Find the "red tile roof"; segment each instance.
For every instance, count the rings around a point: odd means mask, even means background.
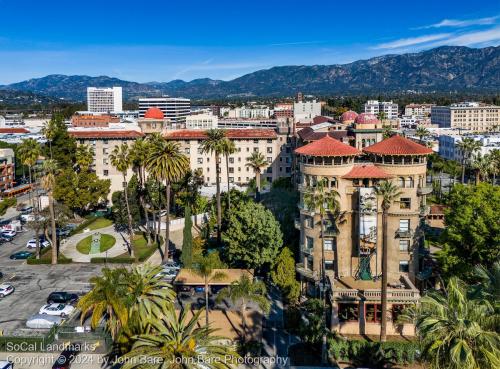
[[[317,116],[313,118],[313,124],[319,124],[328,122],[333,123],[334,121],[334,119],[329,117],[323,116]]]
[[[382,179],[387,178],[391,178],[392,176],[376,166],[372,164],[362,164],[360,165],[356,165],[346,174],[341,178],[348,179],[373,178],[378,178]]]
[[[382,155],[427,155],[433,153],[432,149],[428,148],[413,141],[398,135],[393,136],[366,148],[363,149],[364,152],[373,154]]]
[[[272,129],[229,129],[225,130],[227,138],[234,139],[276,139],[278,134]],[[206,130],[195,130],[184,129],[182,130],[176,130],[167,132],[164,137],[167,139],[178,140],[206,139]]]
[[[296,154],[311,156],[324,156],[328,157],[333,156],[353,156],[361,154],[361,152],[355,148],[339,141],[333,138],[326,134],[325,137],[301,147],[295,150]]]
[[[30,131],[25,128],[0,128],[0,134],[9,134],[30,133]]]
[[[444,211],[449,207],[445,205],[431,205],[430,208],[429,214],[436,215],[444,214]]]
[[[303,141],[315,141],[320,139],[327,135],[340,141],[343,141],[348,135],[348,131],[344,130],[334,130],[326,132],[315,132],[312,128],[309,127],[302,129],[297,133]]]
[[[99,139],[121,139],[140,138],[145,136],[142,132],[133,130],[82,130],[80,131],[68,131],[69,135],[77,139],[94,139],[92,138]]]

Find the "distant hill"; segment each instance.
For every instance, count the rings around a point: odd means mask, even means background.
[[[340,65],[282,66],[257,71],[229,81],[214,80],[207,78],[190,81],[175,80],[170,82],[137,83],[104,76],[95,77],[83,76],[50,75],[42,78],[32,79],[1,87],[6,89],[32,92],[54,97],[76,100],[85,100],[87,86],[107,87],[112,86],[122,86],[126,99],[135,99],[141,96],[151,96],[163,94],[201,99],[206,98],[222,98],[238,96],[290,96],[299,91],[309,94],[324,95],[333,94],[384,93],[399,92],[411,90],[422,92],[496,92],[500,91],[500,47],[475,48],[448,46],[445,46],[421,52],[397,55],[387,55]]]

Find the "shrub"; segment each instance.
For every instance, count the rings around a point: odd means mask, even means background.
[[[50,252],[52,248],[52,246],[48,246],[40,250],[40,259],[36,259],[35,255],[32,256],[27,259],[27,264],[31,265],[50,264],[51,264],[51,254]],[[58,259],[58,264],[68,264],[73,262],[72,258],[68,258],[61,254],[59,254]]]
[[[7,209],[16,205],[17,201],[17,199],[15,198],[6,198],[0,202],[0,215],[4,215],[6,213]]]
[[[94,257],[96,258],[91,258],[90,262],[99,264],[106,263],[110,263],[129,264],[134,263],[134,258],[128,257],[115,257],[111,258],[99,257]]]

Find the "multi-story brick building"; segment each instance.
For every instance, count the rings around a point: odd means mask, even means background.
[[[13,150],[9,148],[0,149],[0,193],[13,187],[15,182],[15,158]]]
[[[426,185],[426,157],[433,151],[401,136],[394,136],[366,147],[360,150],[337,140],[328,135],[295,150],[299,163],[300,218],[295,223],[300,232],[300,262],[297,267],[304,293],[317,294],[323,269],[325,270],[326,288],[329,292],[332,303],[332,329],[347,334],[380,334],[381,284],[380,280],[382,257],[381,250],[383,237],[381,199],[374,191],[379,181],[388,180],[398,185],[401,194],[389,209],[387,232],[388,244],[389,309],[393,324],[389,324],[388,334],[400,334],[394,321],[403,306],[417,302],[420,294],[413,284],[418,271],[421,216],[425,215],[426,204],[425,197],[431,191]],[[304,202],[304,194],[314,190],[320,180],[326,180],[328,190],[335,190],[339,195],[340,213],[336,220],[330,213],[326,218],[324,235],[321,235],[320,216],[314,209],[308,209]],[[406,325],[401,328],[404,334],[414,334],[414,326]]]
[[[104,114],[105,115],[79,115],[77,114],[72,116],[71,121],[71,125],[74,127],[84,127],[88,128],[103,127],[108,127],[110,123],[121,123],[119,118]]]

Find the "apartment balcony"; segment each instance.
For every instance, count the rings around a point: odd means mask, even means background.
[[[304,263],[299,263],[297,264],[296,265],[296,269],[297,273],[306,278],[317,281],[318,279],[319,281],[319,276],[318,272],[313,271],[305,268]]]
[[[432,194],[433,190],[432,186],[418,186],[417,189],[417,195],[421,196],[426,195]]]
[[[338,235],[338,231],[337,229],[333,227],[328,227],[330,228],[325,228],[323,232],[325,237],[336,237]]]
[[[295,229],[299,230],[300,232],[301,228],[301,225],[300,218],[296,218],[294,221],[294,225]]]
[[[311,255],[313,252],[313,248],[311,247],[306,246],[308,245],[301,244],[300,247],[300,251],[303,253]]]
[[[398,229],[397,231],[396,229],[395,236],[398,238],[408,238],[412,237],[413,233],[410,229],[406,229],[402,230],[403,229]]]

